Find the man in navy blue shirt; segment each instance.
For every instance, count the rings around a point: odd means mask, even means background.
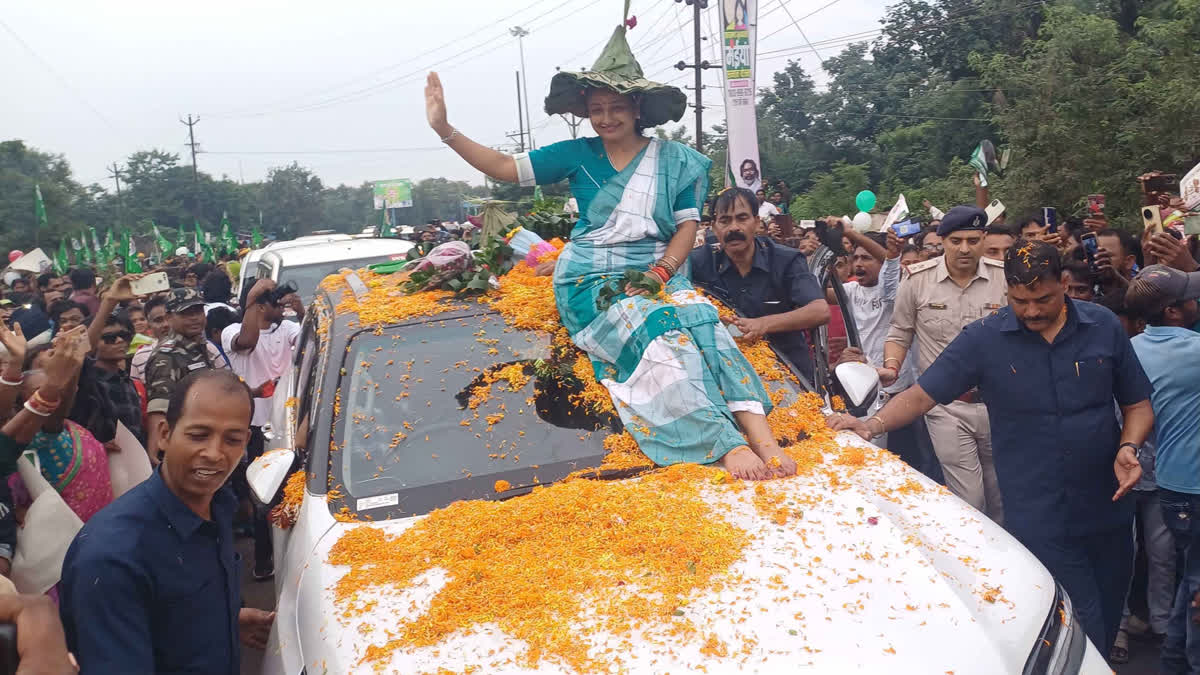
[[[708,244],[694,249],[689,256],[693,281],[731,305],[741,315],[734,324],[748,340],[766,339],[789,358],[807,378],[812,379],[813,365],[804,331],[828,323],[830,312],[823,292],[807,265],[805,256],[794,249],[774,243],[769,238],[755,236],[759,228],[757,197],[744,188],[729,188],[719,195],[713,204],[714,224],[712,231],[719,245],[719,251]]]
[[[830,419],[831,428],[850,429],[867,439],[907,424],[939,403],[945,404],[977,386],[988,409],[999,485],[1005,505],[1005,527],[1045,565],[1067,590],[1087,634],[1103,655],[1109,653],[1119,625],[1133,564],[1132,501],[1120,499],[1135,485],[1142,472],[1136,454],[1153,426],[1149,382],[1118,319],[1107,308],[1066,298],[1058,250],[1044,242],[1018,239],[1005,255],[1009,305],[967,326],[922,375],[915,386],[891,400],[878,414],[863,422],[844,414]],[[1113,404],[1114,398],[1123,413],[1124,427],[1119,426]]]
[[[73,541],[63,564],[60,611],[69,646],[84,673],[176,673],[237,674],[240,670],[239,629],[243,643],[262,648],[275,614],[255,609],[241,609],[239,571],[233,548],[232,520],[237,503],[231,490],[221,489],[245,452],[254,401],[245,383],[229,371],[204,369],[186,376],[171,396],[160,440],[166,454],[158,471],[91,518]]]

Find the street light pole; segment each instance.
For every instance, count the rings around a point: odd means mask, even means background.
[[[529,150],[536,149],[533,136],[532,121],[529,112],[529,99],[527,87],[527,78],[523,46],[523,37],[530,35],[529,31],[519,26],[510,29],[510,34],[518,38],[521,64],[521,75],[523,92],[524,98],[526,123],[529,135]]]

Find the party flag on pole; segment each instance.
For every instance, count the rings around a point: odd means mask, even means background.
[[[60,276],[65,275],[69,269],[69,264],[66,243],[65,239],[60,239],[58,250],[54,258],[53,263],[55,273]]]
[[[48,226],[48,219],[46,209],[40,189],[40,185],[35,184],[35,214],[37,222],[37,227],[44,228]]]
[[[124,266],[124,270],[126,274],[140,274],[143,270],[136,256],[136,246],[129,231],[127,229],[123,235],[122,250]]]

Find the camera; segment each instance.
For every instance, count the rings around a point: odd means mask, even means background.
[[[277,285],[274,289],[259,296],[257,302],[262,304],[279,305],[283,298],[291,294],[298,292],[298,286],[292,281]]]

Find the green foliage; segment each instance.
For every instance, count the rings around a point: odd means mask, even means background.
[[[534,232],[547,241],[556,237],[566,240],[576,220],[569,214],[563,213],[561,207],[556,211],[534,211],[518,217],[517,224],[530,231]]]
[[[597,295],[597,310],[605,311],[621,298],[625,296],[625,290],[628,286],[634,289],[647,291],[650,295],[656,295],[662,291],[663,286],[660,280],[647,272],[635,269],[627,269],[621,277],[611,280],[600,289]]]

